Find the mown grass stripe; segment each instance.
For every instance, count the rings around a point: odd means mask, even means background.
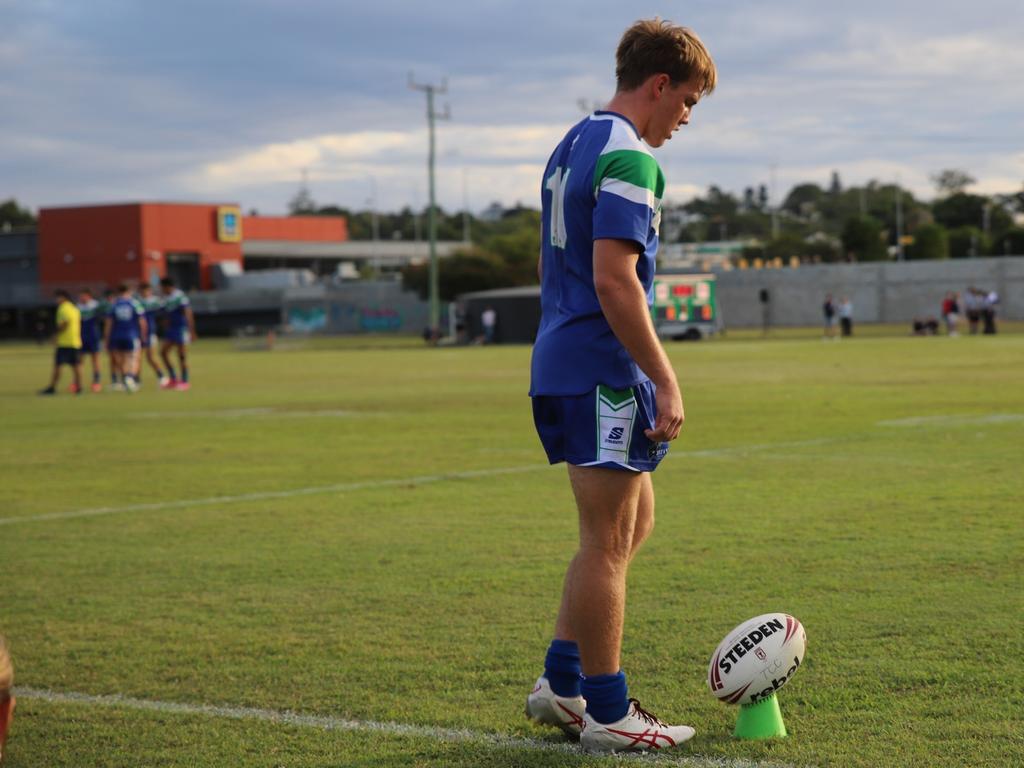
[[[117,695],[100,695],[19,687],[13,690],[16,697],[25,700],[38,700],[54,704],[74,704],[187,716],[261,721],[274,724],[334,731],[356,731],[450,742],[467,742],[508,749],[543,751],[578,755],[582,753],[578,744],[512,736],[500,733],[393,722],[351,719],[325,715],[316,715],[259,708],[149,700]],[[783,764],[673,754],[666,752],[655,755],[658,764],[689,766],[713,766],[717,768],[784,768]]]
[[[460,472],[334,484],[284,490],[135,504],[116,507],[101,507],[22,516],[0,518],[0,526],[22,523],[42,522],[145,511],[154,511],[298,497],[306,495],[319,495],[389,487],[422,485],[454,480],[461,480],[522,473],[547,469],[551,466],[543,463],[511,467],[482,469]],[[819,445],[823,443],[837,442],[837,438],[821,438],[811,440],[750,445],[715,449],[670,452],[669,456],[684,458],[695,458],[734,455],[760,450]]]

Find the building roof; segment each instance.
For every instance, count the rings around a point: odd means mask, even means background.
[[[401,265],[429,260],[429,243],[422,241],[359,241],[325,242],[272,240],[253,240],[245,239],[241,245],[244,258],[275,258],[314,259],[318,258],[363,261],[376,261],[381,264]],[[466,243],[459,241],[439,241],[437,245],[437,255],[442,258],[450,256],[460,249],[468,247]]]

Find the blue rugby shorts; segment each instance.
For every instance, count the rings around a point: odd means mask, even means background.
[[[576,396],[534,396],[532,400],[535,426],[551,465],[564,461],[576,466],[601,467],[640,472],[652,472],[668,452],[668,442],[651,442],[643,432],[654,427],[656,414],[654,386],[649,380],[625,389],[615,390],[599,384],[592,392]]]

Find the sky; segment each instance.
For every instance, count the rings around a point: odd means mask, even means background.
[[[1018,192],[1024,183],[1024,6],[1020,0],[822,2],[818,0],[638,2],[595,0],[448,0],[444,2],[317,0],[0,0],[0,200],[13,197],[28,208],[123,201],[232,202],[264,214],[282,214],[304,179],[317,204],[386,211],[427,205],[427,96],[409,87],[410,72],[419,83],[448,84],[436,107],[451,117],[437,122],[437,197],[444,208],[480,211],[493,202],[539,206],[540,179],[547,156],[570,126],[614,93],[614,51],[622,32],[636,19],[658,16],[692,28],[701,36],[719,66],[719,88],[696,106],[689,124],[655,154],[667,174],[667,201],[681,204],[714,184],[739,196],[746,186],[769,185],[775,203],[797,182],[828,184],[834,169],[844,185],[895,181],[925,200],[935,195],[930,176],[945,168],[962,168],[978,180],[971,192]]]

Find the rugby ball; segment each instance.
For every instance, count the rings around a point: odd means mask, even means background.
[[[712,693],[721,701],[731,704],[753,704],[765,700],[778,690],[796,673],[804,659],[806,644],[805,630],[796,617],[783,613],[769,613],[747,620],[731,631],[719,645],[712,656],[708,672],[708,683]]]

